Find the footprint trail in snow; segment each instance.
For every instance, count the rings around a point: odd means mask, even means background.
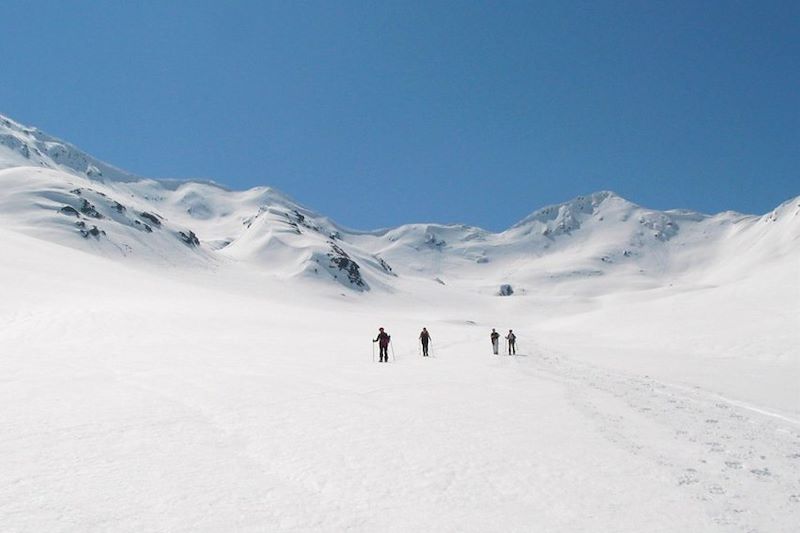
[[[530,356],[516,362],[522,372],[539,374],[566,385],[571,403],[586,416],[587,422],[608,439],[632,454],[650,459],[656,468],[669,471],[677,484],[696,500],[703,502],[714,521],[730,531],[795,531],[800,521],[800,423],[784,416],[769,414],[755,407],[750,408],[700,389],[664,383],[647,376],[628,375],[582,362],[538,348]],[[754,524],[769,525],[769,529],[757,529]]]

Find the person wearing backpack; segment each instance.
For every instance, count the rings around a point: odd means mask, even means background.
[[[490,336],[494,355],[497,355],[499,350],[499,340],[500,334],[496,332],[497,331],[493,328]]]
[[[420,334],[419,339],[421,343],[422,347],[422,353],[424,357],[428,357],[429,353],[428,352],[429,343],[432,339],[429,333],[424,326]]]
[[[390,340],[390,335],[385,332],[383,327],[380,326],[378,336],[372,342],[379,342],[380,357],[379,362],[389,362],[388,349],[389,344]]]
[[[515,345],[516,337],[512,330],[510,329],[508,334],[505,338],[507,339],[508,345],[508,355],[515,355],[516,353]]]

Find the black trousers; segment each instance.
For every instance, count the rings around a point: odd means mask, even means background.
[[[514,354],[515,356],[515,341],[509,341],[508,346],[509,355],[510,354]]]
[[[423,356],[428,356],[428,341],[423,340],[422,343],[422,348]]]
[[[384,356],[386,361],[388,362],[389,358],[388,357],[388,346],[380,345],[380,353],[379,351],[380,357],[380,362],[384,362]]]

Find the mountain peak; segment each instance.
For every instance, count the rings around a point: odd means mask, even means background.
[[[54,169],[98,181],[119,181],[123,182],[136,181],[141,178],[97,159],[89,155],[73,145],[43,132],[36,128],[23,125],[5,116],[0,114],[0,169],[13,167],[28,166]]]
[[[564,203],[550,205],[537,210],[510,228],[511,231],[529,227],[537,223],[546,225],[553,232],[567,232],[576,229],[581,225],[578,217],[592,215],[604,205],[612,204],[618,204],[619,206],[636,208],[637,206],[610,190],[602,190],[591,194],[578,196]]]

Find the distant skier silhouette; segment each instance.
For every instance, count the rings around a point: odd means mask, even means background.
[[[512,330],[510,329],[508,334],[505,338],[507,339],[508,345],[508,355],[515,355],[516,353],[515,345],[516,337]]]
[[[497,331],[493,328],[490,336],[492,344],[494,354],[497,355],[499,350],[499,340],[500,334],[496,332]]]
[[[390,340],[390,336],[385,332],[383,327],[380,326],[378,336],[372,342],[379,342],[380,357],[379,362],[389,362],[388,352],[388,348]]]
[[[429,343],[432,339],[429,333],[424,326],[422,330],[419,337],[422,347],[423,356],[425,357],[429,356],[429,352],[428,347],[429,347]]]

